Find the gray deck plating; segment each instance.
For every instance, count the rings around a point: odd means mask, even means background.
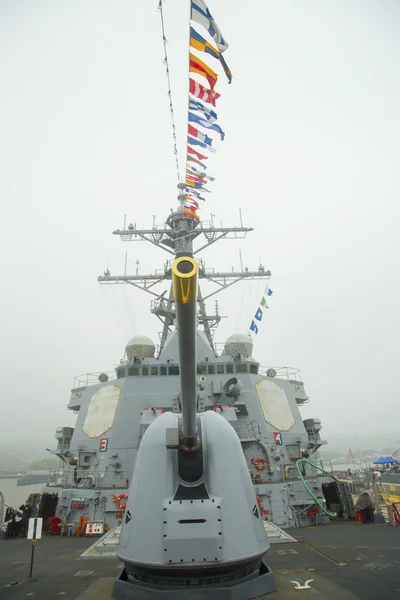
[[[265,596],[264,600],[292,600],[298,598],[305,600],[375,600],[380,597],[389,600],[399,600],[400,593],[400,529],[386,525],[361,525],[347,522],[318,527],[303,528],[287,531],[298,539],[297,543],[272,544],[266,558],[275,575],[278,592]],[[65,600],[110,600],[115,580],[121,567],[116,557],[106,557],[101,560],[90,559],[80,560],[80,555],[93,541],[86,538],[46,537],[37,543],[34,575],[37,581],[30,583],[25,582],[29,570],[30,544],[27,540],[19,539],[0,542],[0,600],[53,600],[57,598]],[[293,580],[303,584],[311,578],[310,589],[294,590]],[[78,571],[94,571],[93,575],[74,577]],[[10,587],[11,582],[25,580],[24,582]],[[337,565],[346,562],[346,567]]]

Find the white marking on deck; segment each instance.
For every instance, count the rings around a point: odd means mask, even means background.
[[[290,581],[291,583],[296,584],[294,588],[296,590],[311,589],[311,587],[309,584],[315,580],[313,579],[309,579],[311,580],[307,580],[304,585],[300,585],[300,583],[296,581]]]

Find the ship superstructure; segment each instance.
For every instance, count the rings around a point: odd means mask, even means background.
[[[113,232],[124,241],[145,240],[163,249],[173,257],[192,255],[199,260],[199,271],[197,347],[197,412],[216,411],[228,421],[239,437],[255,489],[262,517],[282,526],[299,526],[326,521],[326,517],[306,490],[294,466],[301,457],[317,457],[318,448],[325,443],[320,437],[321,423],[316,419],[302,420],[299,408],[309,400],[298,370],[279,367],[264,367],[252,356],[253,344],[250,335],[233,333],[226,341],[222,352],[217,352],[213,333],[221,318],[217,304],[214,315],[207,314],[205,301],[243,279],[269,279],[271,273],[261,265],[252,270],[218,272],[207,267],[198,257],[201,250],[222,239],[243,237],[252,229],[242,226],[231,228],[218,227],[185,216],[182,205],[171,212],[163,226],[139,230],[133,223]],[[57,429],[58,448],[54,452],[62,461],[62,468],[50,481],[51,493],[58,493],[57,515],[63,522],[77,525],[84,518],[90,522],[101,521],[111,528],[121,523],[138,450],[146,428],[164,412],[180,413],[178,342],[174,324],[176,316],[172,292],[157,294],[156,285],[171,280],[171,261],[166,261],[163,270],[152,274],[112,275],[108,269],[97,279],[103,285],[128,284],[140,288],[152,296],[150,310],[163,322],[158,348],[148,336],[136,335],[126,345],[124,357],[113,373],[90,374],[76,378],[68,406],[78,415],[75,427]],[[303,477],[320,503],[324,502],[322,484],[325,480],[311,466],[302,463]],[[201,279],[218,285],[216,290],[203,296],[201,292]]]

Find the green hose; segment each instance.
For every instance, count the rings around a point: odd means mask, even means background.
[[[333,474],[319,467],[306,459],[303,458],[296,461],[296,468],[302,482],[306,489],[317,505],[324,513],[331,517],[337,516],[337,513],[328,511],[319,501],[311,490],[308,485],[304,479],[299,467],[299,463],[306,463],[315,468],[319,471],[329,476],[337,482],[339,481]]]

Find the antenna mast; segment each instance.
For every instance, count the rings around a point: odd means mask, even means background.
[[[186,256],[195,256],[203,250],[221,239],[241,239],[254,229],[243,226],[240,213],[241,227],[214,227],[214,223],[199,222],[192,218],[184,217],[183,206],[179,206],[175,212],[171,211],[163,226],[156,226],[154,219],[152,229],[138,229],[132,223],[123,229],[114,231],[113,235],[118,235],[123,242],[147,241],[175,257]],[[156,285],[172,279],[172,259],[166,261],[162,271],[140,275],[136,264],[135,274],[130,274],[125,271],[124,275],[112,275],[108,269],[98,278],[99,284],[128,284],[138,288],[148,293],[154,297],[150,305],[150,311],[159,318],[163,325],[160,340],[160,354],[164,347],[168,333],[173,330],[174,323],[176,316],[175,304],[171,287],[167,298],[167,290],[160,294],[153,290]],[[203,328],[209,343],[214,352],[213,331],[222,318],[217,307],[214,315],[207,314],[205,301],[225,289],[244,279],[269,279],[271,273],[260,264],[256,270],[250,270],[241,266],[241,271],[216,271],[212,268],[207,268],[204,261],[199,259],[199,287],[197,300],[198,308],[198,322]],[[200,280],[206,280],[217,285],[216,289],[204,297],[201,291]],[[200,238],[204,236],[203,243],[198,247],[194,248],[194,241]]]

